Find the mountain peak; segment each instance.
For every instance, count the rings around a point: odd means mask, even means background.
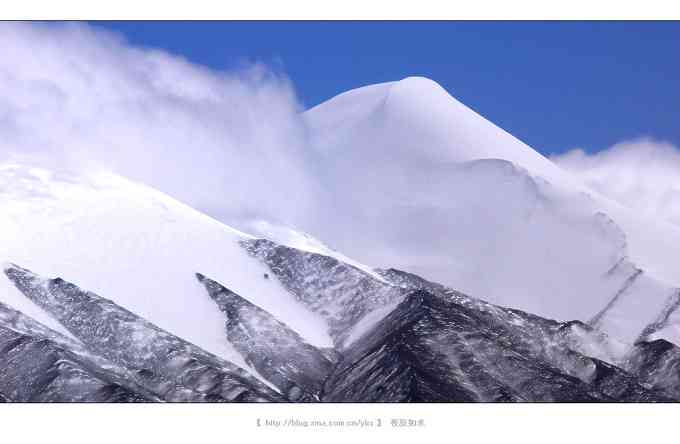
[[[413,100],[423,100],[437,95],[452,98],[450,94],[437,82],[427,77],[415,76],[410,76],[401,80],[392,82],[389,83],[389,87],[388,94],[396,94],[411,95]]]

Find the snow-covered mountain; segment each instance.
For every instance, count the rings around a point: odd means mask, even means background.
[[[664,401],[680,397],[680,264],[674,259],[680,243],[678,226],[639,215],[597,193],[573,176],[451,97],[434,82],[419,77],[352,90],[302,114],[316,166],[313,173],[327,196],[301,231],[265,220],[237,221],[243,232],[217,221],[159,191],[112,173],[80,173],[19,163],[0,164],[0,259],[6,262],[0,284],[0,400],[135,401]],[[34,362],[41,362],[29,376],[22,376]],[[242,200],[248,189],[233,190]]]
[[[557,319],[594,319],[604,329],[628,341],[634,341],[647,324],[665,317],[666,307],[674,306],[680,284],[680,263],[675,259],[680,243],[680,231],[677,226],[639,214],[605,198],[525,144],[454,99],[435,82],[422,78],[409,78],[401,81],[364,87],[342,94],[305,113],[311,141],[323,160],[323,174],[336,190],[328,217],[340,220],[317,230],[320,237],[347,254],[375,266],[394,266],[426,276],[487,300]],[[680,331],[670,317],[656,336],[680,341]]]

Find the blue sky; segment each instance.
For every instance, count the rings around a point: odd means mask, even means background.
[[[131,44],[164,49],[198,63],[220,70],[231,69],[249,61],[264,62],[286,73],[291,79],[304,105],[310,107],[344,91],[363,85],[399,79],[413,75],[426,76],[438,82],[454,96],[492,121],[545,154],[558,153],[577,146],[591,152],[606,148],[620,141],[646,136],[668,141],[680,147],[680,22],[97,22],[97,26],[121,32]]]

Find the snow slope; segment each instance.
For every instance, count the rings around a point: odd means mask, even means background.
[[[224,316],[195,279],[194,271],[212,276],[291,326],[311,344],[325,346],[332,344],[323,321],[300,305],[274,278],[264,279],[267,269],[244,251],[237,241],[250,237],[232,229],[156,191],[111,174],[76,175],[62,174],[15,164],[2,164],[0,172],[0,259],[29,268],[46,277],[62,277],[115,302],[174,334],[243,367],[243,359],[225,339]],[[0,301],[63,333],[63,328],[20,293],[8,279],[0,279]]]
[[[310,140],[322,159],[321,173],[336,191],[326,222],[317,227],[314,233],[339,250],[366,263],[406,269],[494,303],[514,307],[561,320],[599,318],[599,326],[630,341],[658,317],[680,283],[680,262],[674,259],[680,246],[680,231],[676,226],[636,213],[604,197],[542,155],[454,99],[435,82],[422,78],[409,78],[401,81],[369,86],[344,93],[304,113]],[[628,285],[639,268],[642,274],[633,285]]]

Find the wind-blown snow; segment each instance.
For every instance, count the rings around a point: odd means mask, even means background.
[[[295,230],[291,228],[261,220],[257,220],[247,223],[248,233],[268,239],[282,245],[308,252],[322,255],[332,257],[342,262],[350,265],[368,274],[372,277],[382,282],[387,283],[381,275],[367,265],[359,262],[341,253],[330,248],[317,239],[307,234]]]
[[[295,217],[313,213],[313,204],[320,187],[313,181],[303,125],[299,116],[300,106],[290,83],[284,75],[259,64],[228,72],[214,71],[163,51],[129,45],[122,36],[82,23],[18,23],[2,22],[0,29],[0,160],[13,159],[41,164],[49,169],[67,167],[89,172],[96,170],[111,171],[160,190],[204,212],[225,218],[260,217],[291,223],[301,222]]]
[[[680,226],[680,149],[671,144],[650,139],[640,139],[617,144],[604,150],[589,155],[579,148],[551,158],[557,164],[579,177],[591,187],[606,196],[636,211],[654,218],[663,219]]]
[[[321,346],[331,345],[324,322],[299,304],[274,278],[264,278],[267,269],[243,250],[238,241],[248,236],[224,225],[156,191],[112,174],[98,174],[92,177],[64,175],[34,168],[5,164],[0,167],[0,205],[3,209],[0,219],[0,255],[3,260],[25,266],[47,277],[62,277],[119,304],[174,334],[244,367],[242,358],[225,339],[224,317],[194,278],[194,272],[199,271],[213,276],[292,327],[310,343]],[[65,331],[17,291],[7,279],[0,279],[0,300],[55,329]]]
[[[399,305],[403,299],[398,299],[398,300],[376,309],[366,314],[350,331],[343,344],[344,348],[349,346],[368,332]]]

